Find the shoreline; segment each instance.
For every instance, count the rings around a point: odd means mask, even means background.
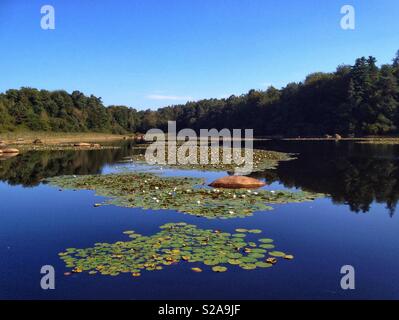
[[[9,145],[27,145],[34,144],[34,141],[37,139],[41,140],[43,145],[54,145],[66,143],[71,143],[86,142],[84,143],[109,142],[123,140],[134,139],[134,134],[120,135],[116,134],[98,133],[81,133],[37,132],[26,132],[16,133],[0,133],[0,140]]]
[[[83,132],[70,133],[62,132],[10,132],[6,133],[0,133],[0,140],[9,145],[33,144],[36,139],[40,140],[45,144],[51,145],[54,144],[70,143],[85,142],[107,142],[123,140],[133,140],[138,136],[144,136],[141,134],[135,133],[119,134],[105,133]],[[226,139],[228,141],[234,141],[238,140],[243,141],[249,140],[256,141],[272,141],[274,140],[285,141],[353,141],[369,143],[385,143],[383,142],[399,143],[399,137],[368,136],[362,137],[344,137],[337,139],[333,137],[329,138],[323,137],[280,137],[256,136],[252,138],[244,138],[238,139],[234,138]],[[197,137],[199,141],[202,141],[201,137]],[[152,142],[151,140],[146,142]]]

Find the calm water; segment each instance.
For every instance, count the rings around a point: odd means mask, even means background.
[[[396,205],[399,198],[399,146],[363,145],[345,142],[255,142],[257,148],[299,153],[298,160],[281,163],[277,169],[253,175],[269,182],[267,188],[274,190],[287,188],[326,193],[328,197],[311,202],[275,206],[275,210],[255,213],[252,217],[226,220],[209,220],[181,214],[173,211],[156,211],[108,206],[94,208],[93,204],[102,200],[90,191],[62,191],[39,182],[44,178],[57,175],[105,173],[138,168],[134,164],[118,162],[124,157],[133,153],[128,143],[119,150],[65,152],[33,152],[0,162],[0,299],[78,299],[87,298],[96,299],[249,299],[318,298],[337,299],[378,298],[399,299],[399,223]],[[211,272],[193,273],[187,264],[183,263],[153,272],[144,272],[140,278],[134,278],[128,274],[115,277],[78,274],[67,277],[62,274],[67,270],[57,254],[67,247],[88,247],[97,242],[113,242],[126,239],[121,233],[125,230],[133,230],[146,235],[155,234],[161,224],[183,221],[205,228],[215,228],[231,232],[237,227],[262,229],[266,237],[274,238],[278,248],[295,255],[294,261],[282,261],[272,268],[247,271],[232,267],[225,273],[218,274]],[[348,264],[354,266],[356,271],[356,290],[345,291],[340,288],[340,267]],[[40,287],[40,268],[44,265],[54,265],[56,272],[56,289],[44,291]],[[226,174],[205,172],[154,169],[166,175],[186,175],[204,177],[209,181]]]

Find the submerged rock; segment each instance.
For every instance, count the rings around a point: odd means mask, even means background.
[[[250,189],[259,188],[266,185],[265,183],[257,179],[244,176],[226,176],[228,177],[223,177],[214,181],[209,185],[216,188],[219,188],[241,189],[243,188],[247,189]]]

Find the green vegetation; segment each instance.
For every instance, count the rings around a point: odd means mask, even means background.
[[[269,268],[276,262],[275,258],[266,258],[267,250],[257,247],[256,242],[245,242],[245,235],[238,237],[237,234],[232,234],[218,230],[200,229],[193,225],[182,223],[169,223],[159,227],[163,230],[152,236],[144,236],[131,231],[123,232],[132,239],[128,241],[119,241],[115,243],[96,243],[94,247],[82,249],[69,248],[59,254],[60,258],[65,262],[67,268],[72,268],[72,272],[78,273],[87,272],[92,275],[96,274],[116,276],[122,273],[130,273],[135,277],[140,276],[142,271],[151,271],[160,270],[167,266],[179,263],[188,263],[198,265],[210,266],[211,270],[215,272],[223,272],[228,271],[227,265],[235,266],[245,270],[252,270],[258,268]],[[290,259],[291,255],[275,251],[272,256],[281,257]],[[194,272],[202,272],[202,268],[196,266],[190,268]]]
[[[18,130],[80,132],[91,131],[120,133],[129,132],[144,132],[151,128],[157,127],[166,130],[168,120],[176,120],[179,128],[192,128],[197,131],[201,128],[253,128],[256,135],[310,136],[339,133],[345,135],[378,135],[399,133],[399,51],[391,64],[377,66],[375,57],[357,59],[353,66],[341,65],[333,72],[328,73],[318,72],[311,74],[302,82],[290,83],[280,90],[270,86],[266,91],[251,90],[246,94],[239,96],[232,96],[226,99],[209,99],[161,108],[156,111],[139,111],[123,106],[104,107],[100,99],[92,95],[88,97],[76,90],[70,94],[64,91],[50,91],[25,88],[18,90],[9,90],[0,96],[0,131]]]
[[[172,168],[193,170],[212,171],[227,171],[232,172],[237,169],[245,167],[243,166],[252,167],[252,172],[262,171],[268,169],[275,169],[280,161],[286,161],[295,159],[294,155],[281,152],[253,149],[253,158],[251,164],[249,161],[241,165],[237,165],[232,161],[229,163],[222,161],[223,157],[223,148],[213,148],[211,147],[207,148],[208,156],[207,154],[208,164],[202,164],[200,160],[201,159],[199,146],[193,146],[194,151],[193,155],[187,156],[191,163],[183,164],[179,163],[173,164],[166,164],[163,166]],[[145,149],[139,146],[135,149],[143,151],[133,155],[126,161],[134,161],[138,163],[147,163],[145,159]],[[237,150],[239,149],[231,149],[232,158],[235,153],[244,159],[245,157],[245,149]],[[167,146],[165,147],[165,155],[162,159],[168,159],[169,154]],[[218,160],[212,163],[212,154],[218,155]],[[176,159],[177,157],[178,151],[176,151]]]
[[[136,131],[136,126],[138,122],[137,114],[136,110],[125,107],[117,106],[104,107],[101,99],[92,95],[89,98],[79,91],[75,91],[70,94],[62,90],[56,91],[39,90],[31,88],[22,88],[19,90],[11,89],[0,95],[0,131],[29,130],[34,131],[79,132],[102,132],[123,133]]]
[[[254,211],[271,210],[270,204],[281,204],[314,200],[314,199],[323,195],[304,192],[273,191],[262,190],[254,191],[241,189],[237,190],[219,189],[213,189],[201,187],[204,183],[203,179],[174,177],[163,177],[149,173],[123,173],[119,174],[75,176],[54,177],[47,180],[53,185],[63,188],[72,189],[95,190],[98,195],[110,198],[107,203],[125,207],[138,207],[157,210],[164,209],[174,210],[196,216],[210,218],[219,218],[223,219],[250,216]],[[259,231],[252,230],[253,234]]]

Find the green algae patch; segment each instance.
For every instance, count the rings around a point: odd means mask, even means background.
[[[87,273],[91,275],[99,274],[103,275],[116,276],[122,273],[130,273],[135,277],[140,276],[143,271],[156,271],[180,263],[184,263],[194,272],[202,272],[204,267],[217,273],[230,270],[227,266],[239,268],[246,270],[253,270],[257,268],[267,268],[273,266],[266,260],[266,250],[260,248],[256,256],[251,248],[251,252],[247,250],[249,245],[245,238],[236,238],[229,233],[208,229],[201,229],[192,224],[181,223],[169,223],[160,227],[161,231],[151,236],[140,235],[132,231],[123,233],[127,236],[133,234],[138,235],[133,239],[111,243],[96,243],[93,247],[81,249],[69,248],[58,255],[74,273]]]
[[[65,189],[82,190],[95,190],[98,195],[110,198],[106,203],[124,207],[139,207],[145,209],[159,210],[163,209],[172,210],[201,217],[212,218],[230,218],[251,216],[255,211],[272,210],[271,204],[279,204],[308,201],[313,200],[322,195],[305,192],[271,191],[263,190],[253,191],[241,189],[232,191],[228,189],[212,189],[204,187],[204,179],[179,177],[164,177],[150,173],[122,173],[120,174],[74,176],[55,177],[47,180],[51,184]],[[255,234],[259,230],[250,230]]]

